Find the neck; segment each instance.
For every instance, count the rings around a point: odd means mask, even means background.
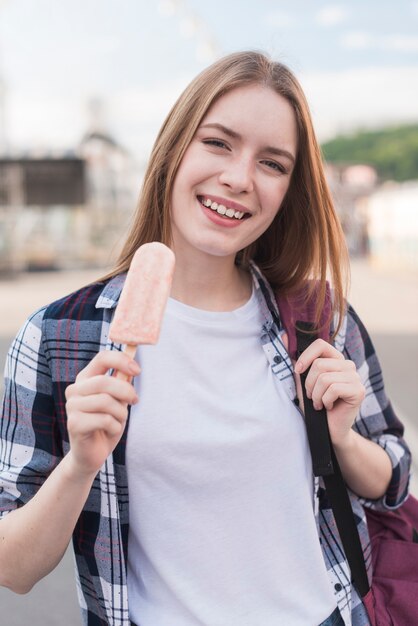
[[[209,311],[230,311],[243,305],[251,297],[251,276],[246,272],[236,266],[233,258],[217,257],[206,255],[197,255],[197,258],[191,259],[176,253],[176,263],[171,293],[173,298],[185,304]]]

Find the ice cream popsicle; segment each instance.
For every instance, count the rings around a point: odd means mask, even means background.
[[[152,242],[141,245],[133,257],[109,332],[109,337],[113,342],[125,345],[124,351],[131,357],[135,356],[136,346],[143,344],[154,344],[158,341],[163,317],[170,291],[174,271],[175,257],[171,249],[159,242]]]

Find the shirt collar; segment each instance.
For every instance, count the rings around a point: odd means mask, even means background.
[[[282,324],[276,298],[269,283],[255,263],[251,260],[250,265],[250,270],[252,277],[255,291],[263,317],[265,321],[263,325],[266,332],[269,332],[274,325],[278,334],[282,329]]]
[[[111,309],[115,308],[118,302],[126,277],[126,273],[122,273],[112,278],[107,282],[98,299],[96,303],[95,308],[100,309],[102,308],[107,309]]]
[[[263,328],[268,333],[275,324],[278,332],[282,329],[282,325],[278,308],[275,296],[268,282],[256,264],[250,261],[250,271],[255,292],[264,320]],[[107,282],[98,299],[95,306],[97,308],[112,309],[116,307],[126,278],[126,273],[122,273],[112,278]]]

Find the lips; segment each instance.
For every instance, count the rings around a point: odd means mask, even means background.
[[[245,207],[235,202],[213,196],[198,196],[199,202],[205,207],[226,219],[237,220],[241,220],[250,217],[250,214]]]

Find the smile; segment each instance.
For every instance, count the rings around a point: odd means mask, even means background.
[[[232,208],[228,208],[223,205],[212,200],[206,197],[199,196],[198,198],[201,204],[206,207],[209,208],[225,218],[229,218],[237,220],[241,220],[244,216],[249,218],[250,214],[245,212],[235,210]]]

